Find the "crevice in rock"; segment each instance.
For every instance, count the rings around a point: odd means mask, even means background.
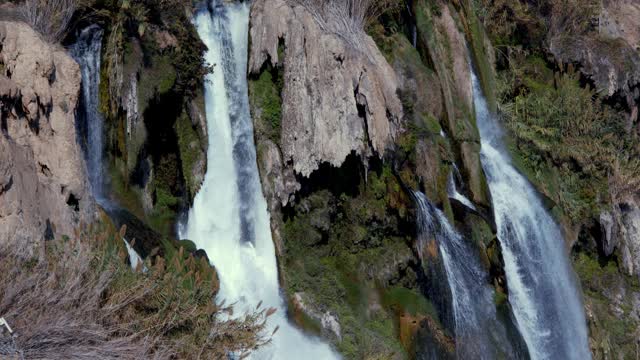
[[[329,190],[334,196],[338,197],[343,194],[353,197],[359,196],[359,185],[361,180],[362,159],[354,150],[347,157],[340,167],[336,167],[326,162],[321,163],[318,168],[307,177],[297,175],[297,179],[301,186],[296,195],[297,198],[303,198],[314,192],[321,190]]]
[[[66,204],[70,207],[76,212],[79,212],[80,209],[79,204],[79,199],[72,193],[70,193],[67,199]]]
[[[11,175],[9,175],[9,177],[8,181],[4,184],[0,185],[0,196],[4,195],[4,194],[10,190],[13,184],[13,176]]]
[[[54,226],[51,222],[50,219],[47,219],[46,222],[44,234],[44,239],[45,241],[49,241],[54,240],[55,236],[54,233]]]
[[[46,164],[38,163],[40,168],[40,171],[43,175],[47,177],[51,177],[52,175],[52,173],[50,169]]]

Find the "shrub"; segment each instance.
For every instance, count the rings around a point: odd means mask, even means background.
[[[231,320],[225,314],[231,313],[231,308],[216,304],[214,300],[218,287],[217,276],[206,260],[188,255],[181,249],[164,258],[157,258],[154,264],[147,260],[147,272],[134,271],[125,263],[126,251],[119,235],[105,235],[104,229],[91,229],[77,233],[73,240],[68,238],[47,242],[44,256],[39,259],[23,259],[16,246],[6,245],[0,249],[0,313],[11,325],[15,333],[15,346],[24,359],[65,358],[81,359],[85,358],[116,359],[152,358],[156,359],[225,358],[231,352],[244,355],[270,341],[263,334],[267,318],[274,310],[260,310]]]
[[[78,0],[25,0],[19,9],[20,14],[29,25],[41,34],[43,38],[52,43],[60,42],[66,35],[72,18],[78,6]]]
[[[581,87],[576,74],[571,71],[563,75],[549,75],[548,71],[533,71],[543,66],[534,60],[524,64],[515,64],[511,74],[515,76],[506,81],[513,81],[513,86],[507,92],[513,95],[500,94],[507,127],[513,132],[524,163],[544,184],[549,180],[544,178],[551,172],[557,174],[559,189],[556,200],[567,215],[577,224],[599,213],[602,208],[615,204],[640,185],[640,164],[637,160],[637,139],[627,134],[624,128],[624,116],[604,104],[598,99],[594,90]]]
[[[327,31],[335,34],[341,37],[351,45],[357,48],[361,45],[360,38],[364,33],[365,27],[372,24],[384,13],[390,10],[395,9],[402,5],[402,2],[397,0],[292,0],[304,6],[309,10],[320,27]]]

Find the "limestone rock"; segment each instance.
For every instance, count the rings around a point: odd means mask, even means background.
[[[636,0],[605,0],[599,16],[599,31],[600,35],[610,38],[621,38],[630,46],[634,49],[640,50],[640,28],[638,25],[638,19],[640,19],[640,3]]]
[[[394,71],[386,61],[371,38],[362,32],[359,36],[359,46],[354,46],[352,42],[320,25],[317,18],[302,5],[284,0],[257,0],[252,4],[250,33],[251,41],[249,68],[250,73],[259,73],[266,61],[270,61],[273,65],[284,64],[284,81],[281,129],[281,147],[284,164],[291,162],[296,173],[308,176],[324,162],[339,167],[351,152],[366,157],[374,152],[381,156],[392,144],[402,115],[402,106],[396,95],[397,81]],[[283,43],[284,47],[283,55],[278,51]]]
[[[281,216],[281,207],[289,204],[289,196],[301,188],[296,180],[292,169],[285,167],[282,163],[280,151],[275,143],[269,140],[265,140],[259,144],[257,149],[259,170],[262,181],[262,187],[265,198],[267,200],[269,212],[271,219],[270,223],[272,236],[276,249],[277,254],[280,256],[284,255],[284,246],[281,234],[281,229],[284,225]]]
[[[634,202],[629,208],[623,210],[620,229],[620,243],[622,258],[622,266],[629,275],[633,275],[640,276],[640,206]]]
[[[640,82],[640,56],[637,51],[629,46],[622,39],[604,39],[591,36],[561,37],[551,38],[549,49],[558,61],[565,63],[578,63],[582,64],[580,71],[593,80],[598,91],[602,91],[607,96],[612,96],[619,91],[624,95],[628,94],[633,87]]]
[[[557,60],[566,63],[581,63],[580,71],[594,81],[598,90],[603,92],[607,96],[612,96],[619,92],[626,101],[632,111],[631,120],[637,119],[637,106],[638,94],[632,94],[632,89],[640,83],[640,29],[637,25],[637,20],[640,16],[640,2],[633,0],[604,0],[598,18],[597,32],[584,35],[552,34],[549,40],[549,50],[555,56]]]
[[[93,215],[92,199],[89,193],[85,166],[76,133],[75,115],[81,82],[79,66],[61,48],[47,44],[26,24],[8,21],[0,21],[0,99],[0,114],[2,129],[0,137],[0,243],[16,243],[25,250],[25,256],[35,254],[42,240],[72,234],[80,221],[88,221]]]
[[[341,327],[336,316],[329,311],[323,312],[317,309],[312,305],[305,302],[305,293],[295,293],[293,301],[296,310],[303,312],[308,316],[317,321],[321,324],[322,331],[325,336],[330,335],[340,341],[342,340],[341,331]]]
[[[602,250],[606,256],[611,255],[618,244],[617,230],[617,224],[616,220],[611,213],[607,211],[603,211],[600,215],[600,219],[599,220],[601,229],[603,236]]]

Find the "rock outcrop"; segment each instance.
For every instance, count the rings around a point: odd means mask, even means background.
[[[619,237],[618,241],[622,258],[622,268],[630,275],[640,276],[640,206],[635,201],[622,208],[622,215],[620,220],[619,233]]]
[[[333,32],[319,19],[322,15],[314,14],[301,4],[282,0],[258,0],[252,6],[250,35],[251,43],[249,69],[251,73],[259,73],[267,61],[274,66],[284,63],[284,86],[282,94],[281,147],[284,163],[291,163],[296,173],[307,177],[322,163],[327,162],[336,167],[340,166],[351,152],[366,157],[374,153],[383,154],[395,137],[402,114],[402,106],[396,95],[397,81],[395,74],[371,39],[363,32],[353,35],[359,38],[359,46],[355,46],[343,36]]]
[[[0,142],[0,245],[11,242],[25,248],[25,256],[36,254],[42,240],[48,240],[65,235],[72,235],[80,221],[89,220],[92,216],[92,201],[88,189],[86,171],[76,132],[75,110],[77,106],[81,82],[79,66],[61,48],[47,44],[25,23],[2,21],[0,25],[0,117],[1,121]]]
[[[562,63],[578,63],[580,71],[594,82],[597,90],[607,97],[620,96],[623,102],[629,109],[628,117],[629,129],[638,119],[638,101],[640,101],[640,52],[640,29],[637,24],[637,20],[640,16],[640,3],[632,0],[607,0],[603,2],[597,20],[597,28],[585,34],[573,34],[565,32],[550,35],[548,43],[549,51],[555,56],[556,60]]]
[[[462,29],[462,21],[459,14],[446,6],[442,6],[438,14],[432,14],[426,2],[418,1],[414,6],[417,17],[419,43],[433,65],[440,82],[443,100],[446,124],[446,131],[459,148],[459,155],[462,165],[462,172],[469,186],[473,201],[483,206],[489,206],[489,195],[480,161],[480,140],[473,109],[473,93],[471,81],[471,67],[466,37]]]

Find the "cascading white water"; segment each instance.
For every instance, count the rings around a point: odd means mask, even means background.
[[[447,185],[447,192],[449,197],[458,201],[470,209],[476,210],[475,205],[465,196],[458,191],[456,184],[456,180],[459,176],[459,172],[457,168],[454,163],[453,168],[453,172],[449,174]]]
[[[205,97],[209,142],[207,171],[203,185],[194,200],[185,230],[181,237],[191,239],[200,248],[205,249],[212,263],[218,270],[221,286],[219,299],[235,304],[236,311],[251,311],[262,301],[264,305],[278,310],[269,320],[271,327],[280,326],[271,345],[255,354],[253,358],[268,359],[333,359],[337,357],[328,345],[307,337],[287,321],[286,307],[280,295],[275,250],[271,236],[270,221],[258,174],[253,136],[253,128],[249,110],[247,83],[247,60],[249,5],[245,3],[226,3],[222,0],[212,0],[205,11],[198,12],[195,21],[199,35],[207,47],[206,61],[215,66],[212,74],[206,76]]]
[[[102,198],[103,178],[103,120],[99,110],[99,97],[101,46],[103,33],[102,29],[95,24],[84,29],[79,33],[77,41],[70,48],[70,54],[80,66],[82,78],[82,93],[78,114],[82,125],[80,130],[84,138],[82,145],[85,155],[89,179],[92,193],[99,202]]]
[[[474,249],[473,245],[452,228],[445,215],[438,209],[420,192],[413,192],[417,207],[418,235],[419,248],[423,248],[425,239],[434,238],[436,240],[447,276],[447,281],[450,289],[455,322],[456,348],[456,355],[458,359],[485,359],[490,360],[500,358],[514,359],[524,357],[515,351],[510,342],[504,325],[498,320],[494,300],[494,292],[489,284],[488,275],[479,262],[478,250]]]
[[[532,359],[590,359],[585,316],[579,288],[568,260],[568,253],[559,227],[547,212],[531,184],[511,165],[509,157],[501,144],[501,132],[495,117],[489,111],[477,77],[472,71],[475,110],[481,137],[481,161],[487,177],[493,203],[498,234],[504,259],[510,301],[520,330],[528,347]]]

